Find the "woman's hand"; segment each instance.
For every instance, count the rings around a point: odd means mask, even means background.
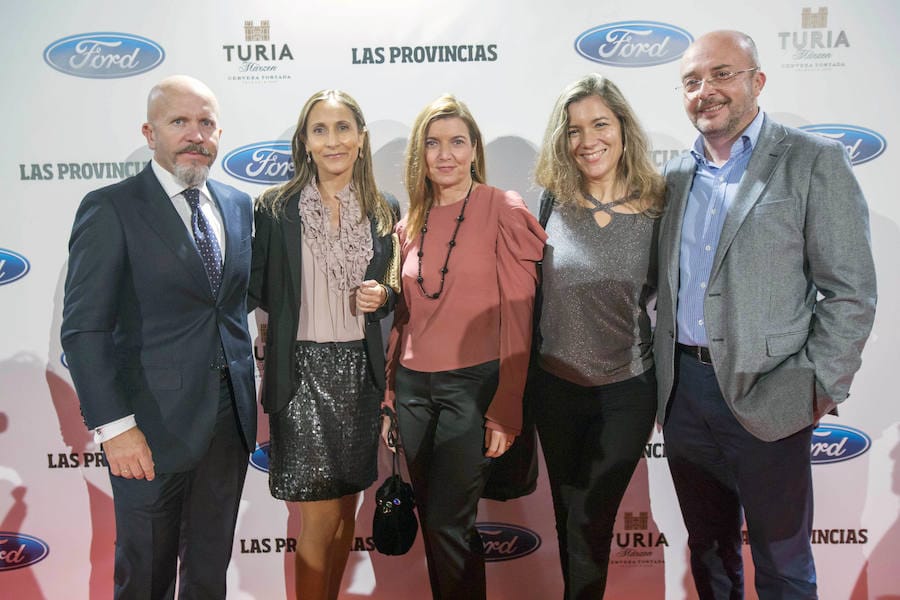
[[[485,440],[484,444],[486,449],[485,456],[491,458],[497,458],[503,455],[511,446],[516,436],[492,429],[486,427],[485,436]]]
[[[355,292],[355,302],[357,314],[374,312],[386,303],[388,296],[385,287],[381,284],[374,280],[367,280],[362,282]]]
[[[396,453],[396,438],[397,432],[392,430],[392,419],[389,415],[383,414],[381,418],[381,436],[385,445],[391,452]]]

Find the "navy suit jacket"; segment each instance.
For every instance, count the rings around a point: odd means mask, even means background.
[[[256,414],[254,363],[247,325],[246,294],[249,279],[253,212],[249,196],[222,183],[206,182],[222,216],[226,242],[222,284],[217,296],[213,296],[205,269],[191,235],[149,165],[140,174],[86,195],[77,212],[70,240],[61,338],[87,427],[92,428],[133,414],[151,449],[157,473],[190,470],[207,450],[214,431],[219,399],[219,372],[211,368],[221,341],[230,371],[237,414],[248,452],[255,448]]]

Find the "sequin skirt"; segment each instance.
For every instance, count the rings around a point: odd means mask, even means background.
[[[295,346],[294,366],[296,387],[292,398],[285,408],[270,416],[269,484],[271,493],[275,498],[291,501],[313,501],[337,498],[367,489],[377,477],[377,451],[381,395],[370,375],[366,353],[362,341],[326,343],[298,341]]]

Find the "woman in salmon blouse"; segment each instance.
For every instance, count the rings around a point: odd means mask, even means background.
[[[402,248],[402,286],[389,343],[385,411],[395,411],[420,516],[433,598],[468,599],[485,598],[485,574],[482,542],[475,526],[477,506],[493,458],[503,455],[521,429],[522,399],[531,340],[532,312],[536,280],[536,262],[541,259],[545,235],[517,192],[504,192],[485,183],[484,146],[480,131],[466,105],[448,94],[427,105],[415,121],[407,150],[406,185],[410,200],[408,215],[397,226]],[[382,430],[386,436],[391,414],[384,416]]]

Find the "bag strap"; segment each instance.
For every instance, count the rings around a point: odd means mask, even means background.
[[[387,435],[387,443],[393,449],[392,468],[392,476],[396,476],[399,471],[399,454],[402,448],[398,434],[398,425],[396,412],[386,407],[384,407],[380,413],[389,417],[390,421],[390,426]]]
[[[542,276],[543,256],[542,259],[536,263],[538,283],[536,287],[533,309],[531,360],[532,365],[536,364],[536,359],[537,351],[540,345],[541,339],[539,328],[542,306]],[[544,190],[541,195],[538,214],[541,227],[545,228],[556,204],[556,200],[552,193],[548,190]]]

